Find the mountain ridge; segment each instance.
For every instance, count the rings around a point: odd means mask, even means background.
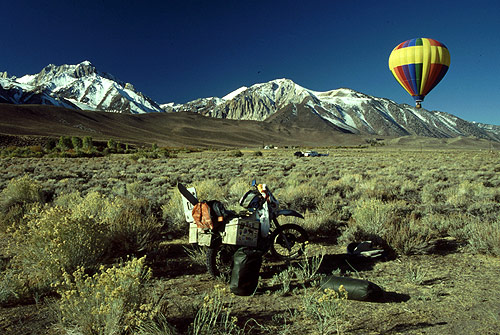
[[[344,133],[384,136],[424,136],[440,138],[466,137],[470,136],[500,142],[500,126],[489,125],[466,121],[446,112],[418,109],[405,104],[399,104],[389,99],[375,97],[347,88],[342,88],[321,92],[307,89],[286,78],[277,79],[267,82],[255,84],[249,87],[243,86],[221,98],[217,97],[201,98],[182,104],[160,104],[135,89],[133,85],[122,81],[110,74],[100,71],[88,60],[75,65],[48,65],[36,74],[10,78],[6,72],[0,73],[0,102],[18,104],[36,104],[51,105],[80,110],[88,110],[136,114],[159,112],[174,112],[187,111],[218,119],[250,120],[271,123],[277,123],[282,127],[302,127],[301,122],[306,122],[308,127],[312,129],[318,127]]]
[[[199,99],[180,105],[162,105],[163,109],[169,112],[180,111],[190,111],[217,118],[240,119],[270,122],[275,118],[268,119],[274,114],[291,105],[295,108],[307,109],[344,131],[351,132],[355,134],[364,134],[392,136],[407,136],[412,135],[442,138],[449,138],[461,136],[473,136],[489,140],[500,141],[500,127],[485,125],[479,125],[459,118],[449,113],[416,108],[405,104],[399,104],[389,99],[375,97],[347,88],[341,88],[324,92],[315,91],[304,88],[290,80],[282,78],[265,83],[260,83],[244,89],[240,88],[233,93],[228,94],[232,99],[209,98]]]

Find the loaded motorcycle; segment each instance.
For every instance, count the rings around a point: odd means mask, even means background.
[[[293,260],[302,255],[308,240],[307,232],[300,225],[293,223],[280,224],[278,217],[293,217],[304,219],[302,215],[293,209],[279,209],[279,202],[274,196],[266,184],[258,184],[253,180],[251,189],[244,194],[239,203],[245,210],[238,213],[225,210],[219,201],[200,202],[193,193],[194,189],[188,190],[182,184],[178,184],[178,189],[187,201],[184,206],[187,221],[190,222],[190,242],[206,247],[206,263],[208,272],[214,277],[229,277],[233,260],[233,255],[240,246],[252,247],[269,253],[280,260]],[[199,211],[200,204],[206,204],[205,208],[209,208],[212,225],[201,222]]]

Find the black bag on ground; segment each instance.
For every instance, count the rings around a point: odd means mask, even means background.
[[[230,282],[230,291],[235,294],[245,296],[252,295],[255,291],[258,285],[260,270],[262,263],[263,252],[254,248],[246,247],[240,247],[235,253],[233,257],[233,267]]]
[[[347,293],[347,299],[351,300],[368,301],[375,301],[380,300],[383,296],[383,290],[377,285],[371,282],[370,281],[352,278],[333,276],[325,276],[321,281],[321,288],[324,289],[329,288],[339,292],[340,285],[343,285]]]

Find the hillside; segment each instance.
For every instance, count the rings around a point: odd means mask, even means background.
[[[126,143],[145,144],[155,143],[161,146],[237,147],[252,147],[265,145],[295,146],[350,145],[366,144],[365,137],[361,136],[305,127],[291,126],[284,127],[277,123],[266,123],[254,121],[227,120],[207,117],[199,114],[187,112],[173,113],[123,114],[92,111],[82,111],[45,105],[22,105],[0,104],[0,134],[11,135],[50,136],[54,137],[65,136],[91,136],[97,140],[106,140],[110,138],[114,138]]]

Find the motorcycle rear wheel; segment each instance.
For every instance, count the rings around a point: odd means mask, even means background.
[[[221,278],[227,282],[230,278],[232,269],[233,261],[233,256],[237,249],[236,246],[224,244],[221,243],[213,247],[207,247],[206,254],[206,261],[207,269],[210,275],[214,278]]]

